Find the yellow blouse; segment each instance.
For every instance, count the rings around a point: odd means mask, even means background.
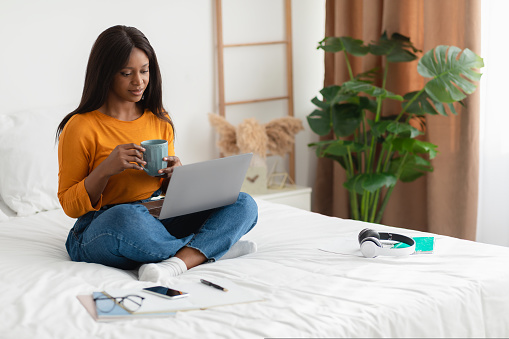
[[[149,198],[161,185],[162,179],[150,176],[143,171],[132,169],[128,169],[110,178],[97,204],[93,207],[84,185],[84,180],[101,162],[105,160],[117,145],[131,143],[140,144],[143,140],[158,139],[168,140],[168,155],[175,155],[173,142],[174,136],[172,126],[167,122],[160,119],[147,109],[140,118],[133,121],[121,121],[97,111],[74,115],[66,124],[60,136],[58,148],[59,168],[59,179],[58,198],[65,213],[69,216],[75,218],[79,217],[90,211],[98,210],[105,205],[129,202]]]

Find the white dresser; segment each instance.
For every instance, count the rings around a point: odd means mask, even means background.
[[[268,201],[284,204],[303,209],[309,211],[311,210],[311,194],[312,190],[310,187],[306,187],[293,185],[280,189],[268,189],[267,193],[259,194],[253,194],[252,196],[258,199],[262,199]]]

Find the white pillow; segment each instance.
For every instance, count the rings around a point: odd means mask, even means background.
[[[71,111],[71,107],[60,107],[53,109],[42,109],[0,114],[0,153],[2,157],[0,164],[0,195],[6,204],[20,216],[27,216],[41,211],[56,209],[60,207],[57,196],[58,182],[58,156],[57,151],[58,147],[55,141],[56,128],[65,115]]]
[[[15,212],[10,208],[6,205],[1,196],[0,197],[0,223],[9,219],[9,217],[12,217],[16,216],[16,212]]]
[[[6,214],[2,212],[4,211],[0,210],[0,222],[2,222],[6,220],[8,220],[8,218]]]

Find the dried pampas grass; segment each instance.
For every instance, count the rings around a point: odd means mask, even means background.
[[[291,151],[295,141],[295,134],[304,129],[301,120],[293,117],[282,117],[284,118],[275,119],[265,125],[266,134],[268,137],[268,151],[274,155],[283,155]]]
[[[216,130],[219,135],[219,140],[217,144],[222,153],[227,156],[237,154],[239,154],[240,150],[237,144],[236,130],[234,126],[230,124],[222,117],[218,115],[214,114],[209,114],[209,120],[211,124]]]
[[[236,128],[222,117],[215,114],[209,114],[209,121],[219,135],[219,140],[217,144],[221,152],[228,155],[251,152],[265,158],[268,152],[274,155],[283,155],[291,151],[295,141],[295,134],[304,129],[301,119],[293,117],[286,117],[275,119],[265,124],[260,124],[256,119],[252,118],[246,119],[240,124]]]

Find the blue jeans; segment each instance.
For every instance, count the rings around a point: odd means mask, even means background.
[[[241,192],[236,202],[230,205],[218,208],[176,217],[160,220],[150,215],[147,208],[143,206],[139,202],[115,205],[96,211],[89,212],[79,218],[69,233],[66,243],[67,250],[72,260],[76,261],[102,264],[123,269],[136,269],[140,264],[158,262],[174,256],[176,252],[185,246],[197,249],[206,257],[208,262],[213,262],[222,256],[245,234],[255,226],[258,216],[258,207],[252,197],[245,193]]]

